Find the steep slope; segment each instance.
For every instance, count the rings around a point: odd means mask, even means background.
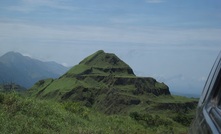
[[[68,101],[79,101],[83,103],[87,106],[93,107],[97,109],[104,110],[105,113],[113,113],[124,112],[126,108],[132,105],[138,105],[144,103],[143,101],[147,101],[145,97],[153,96],[168,95],[170,96],[170,92],[168,86],[163,83],[157,82],[154,78],[146,77],[136,77],[129,65],[128,65],[116,56],[115,54],[107,53],[101,50],[100,50],[95,53],[89,56],[83,60],[77,65],[72,68],[66,73],[58,79],[50,79],[42,80],[36,83],[31,89],[32,94],[39,97],[48,98],[52,98],[57,100]]]
[[[4,55],[0,57],[0,83],[16,83],[23,86],[27,88],[31,87],[34,83],[41,79],[50,78],[56,78],[68,70],[68,68],[54,62],[44,62],[25,56],[24,56],[19,53],[13,52],[9,52]]]
[[[78,64],[68,71],[64,76],[65,77],[81,75],[86,76],[84,75],[106,76],[110,75],[121,76],[135,76],[132,69],[124,62],[120,59],[114,54],[108,53],[106,53],[102,50],[100,50],[87,57]]]

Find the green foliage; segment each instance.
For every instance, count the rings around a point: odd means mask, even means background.
[[[1,97],[0,106],[0,123],[1,121],[0,129],[2,134],[11,133],[21,134],[26,133],[40,133],[44,134],[51,133],[102,133],[112,134],[119,133],[130,133],[141,132],[147,133],[152,131],[143,128],[142,126],[138,125],[133,121],[126,117],[120,116],[107,116],[96,112],[92,112],[87,108],[83,106],[79,103],[75,103],[69,102],[59,103],[55,101],[45,100],[40,100],[32,98],[24,98],[15,93],[10,93],[6,94],[4,93],[0,93],[0,99]]]
[[[136,120],[137,121],[142,121],[146,125],[150,127],[157,127],[161,125],[167,126],[171,126],[172,125],[172,121],[169,121],[171,120],[161,118],[159,115],[152,115],[147,113],[143,114],[141,114],[137,112],[132,112],[131,114],[130,112],[130,117]]]
[[[113,67],[124,68],[129,68],[129,66],[115,55],[115,54],[110,53],[106,53],[102,50],[100,50],[91,55],[87,57],[79,63],[81,64],[79,65],[87,65],[95,67],[99,67],[106,68],[112,67],[115,66]]]
[[[161,103],[180,103],[191,102],[195,101],[196,102],[199,100],[195,98],[190,98],[182,96],[173,95],[171,96],[166,95],[162,95],[160,96],[159,96],[153,99],[153,101]]]
[[[113,74],[117,76],[135,76],[131,68],[124,62],[120,59],[114,54],[108,53],[106,53],[102,50],[100,50],[87,57],[83,60],[77,65],[72,68],[64,75],[61,77],[73,77],[81,75],[94,76],[100,75],[98,76],[107,76],[111,74]]]
[[[0,122],[4,122],[4,124],[1,124],[0,129],[2,133],[58,133],[63,131],[66,126],[66,124],[65,120],[67,120],[67,122],[72,122],[68,119],[73,117],[68,117],[68,113],[62,109],[62,107],[56,103],[55,104],[49,101],[42,101],[29,98],[24,98],[20,97],[17,93],[4,94],[0,93],[2,94],[0,96],[4,96],[2,102],[1,100],[0,118]],[[71,127],[67,129],[71,130]]]
[[[188,115],[184,113],[180,113],[180,112],[172,119],[175,121],[182,124],[183,125],[188,127],[189,125],[190,127],[190,123],[192,122],[193,117]]]
[[[76,75],[82,74],[86,71],[91,69],[90,68],[92,67],[88,66],[82,64],[78,64],[80,65],[77,65],[70,69],[64,76],[67,77],[72,77]]]
[[[66,110],[76,114],[85,119],[89,119],[89,114],[90,110],[86,107],[82,106],[82,104],[75,102],[64,102],[63,105]]]
[[[3,103],[4,99],[4,94],[0,93],[0,103]]]
[[[1,133],[14,133],[18,134],[29,133],[40,133],[44,134],[49,133],[99,133],[109,134],[124,133],[130,134],[137,133],[146,133],[150,134],[161,133],[177,133],[186,132],[184,127],[175,122],[169,118],[165,116],[156,114],[149,113],[145,113],[131,112],[130,116],[124,115],[106,115],[96,111],[92,108],[84,107],[81,103],[77,102],[59,102],[51,100],[40,100],[35,98],[23,97],[15,93],[0,93],[0,122],[4,122],[0,126]]]
[[[174,133],[173,127],[173,123],[170,119],[166,118],[163,118],[158,115],[154,115],[146,113],[145,114],[141,114],[137,112],[132,112],[131,114],[130,112],[130,117],[135,120],[139,123],[145,126],[145,127],[149,127],[150,128],[157,133]]]
[[[44,80],[40,80],[37,84],[39,86],[43,85],[45,82]]]

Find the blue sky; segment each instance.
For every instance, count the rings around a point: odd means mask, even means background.
[[[200,94],[209,72],[216,57],[221,49],[221,0],[121,0],[25,0],[10,0],[0,2],[0,56],[9,51],[16,51],[29,56],[45,61],[54,61],[68,66],[72,66],[79,63],[83,58],[96,51],[102,49],[107,52],[115,53],[132,67],[138,76],[150,76],[155,78],[159,81],[164,82],[169,85],[171,91],[176,92]]]

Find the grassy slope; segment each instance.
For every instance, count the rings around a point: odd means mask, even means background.
[[[78,64],[81,64],[95,67],[110,68],[116,67],[119,68],[128,68],[129,66],[115,55],[115,54],[110,53],[106,53],[102,50],[100,50],[91,55],[87,57]]]
[[[132,76],[109,76],[103,75],[103,76],[107,77],[100,81],[96,80],[96,77],[102,77],[102,75],[97,76],[89,75],[83,76],[82,80],[80,80],[75,77],[66,77],[66,75],[63,76],[58,79],[50,79],[42,80],[35,84],[31,89],[34,93],[35,91],[34,95],[36,95],[38,91],[43,91],[42,93],[41,96],[47,95],[48,93],[53,92],[59,91],[62,95],[63,94],[70,90],[81,86],[87,88],[106,89],[111,87],[123,92],[128,92],[132,93],[132,91],[136,89],[134,83],[128,83],[127,85],[115,84],[114,84],[117,78],[127,81],[137,81],[137,79],[147,79],[152,80],[152,78],[147,78]],[[165,84],[156,82],[154,86],[153,84],[147,82],[143,83],[147,87],[151,89],[152,88],[166,89],[166,85]],[[110,83],[106,83],[104,82],[105,80],[110,82]],[[47,90],[43,90],[45,91],[42,90],[45,89]]]
[[[86,75],[84,74],[88,75],[86,72],[88,72],[89,70],[90,74],[89,75],[95,75],[107,76],[111,73],[112,73],[117,76],[135,76],[133,72],[128,73],[127,70],[132,68],[120,59],[114,54],[108,53],[103,52],[105,51],[100,50],[98,51],[87,57],[83,60],[77,65],[70,69],[64,76],[65,78],[65,76],[69,77],[77,75]],[[111,70],[112,69],[121,69],[121,71],[114,72],[110,72]],[[104,71],[105,69],[106,71],[106,72]]]
[[[0,122],[4,122],[0,127],[1,133],[65,133],[111,133],[115,134],[118,133],[150,133],[148,134],[157,133],[171,133],[171,131],[178,133],[186,132],[186,128],[172,120],[162,116],[151,115],[147,115],[147,117],[152,117],[148,120],[152,121],[152,119],[159,121],[154,123],[158,126],[155,126],[143,120],[139,120],[135,119],[131,116],[117,115],[110,115],[108,116],[97,112],[92,109],[82,106],[78,103],[69,102],[61,103],[50,100],[42,100],[31,98],[27,98],[21,97],[14,93],[7,94],[3,93],[0,93]],[[160,122],[165,122],[169,124],[169,125],[162,124]]]
[[[159,130],[160,132],[165,131],[170,131],[170,129],[176,132],[185,132],[189,125],[189,124],[195,113],[194,108],[190,109],[184,110],[186,106],[186,103],[196,101],[198,100],[179,96],[172,96],[166,95],[156,96],[152,94],[134,95],[132,93],[132,89],[134,89],[134,85],[113,85],[116,90],[115,95],[107,97],[106,94],[97,95],[95,99],[95,104],[91,107],[92,113],[91,118],[98,119],[101,115],[106,121],[106,116],[101,113],[111,114],[115,113],[116,117],[123,117],[128,119],[130,114],[136,112],[141,116],[141,119],[134,119],[136,125],[146,127],[145,131],[150,131],[154,133]],[[34,86],[37,86],[36,89],[34,88],[31,90],[35,90],[38,88],[38,91],[42,90],[47,86],[47,90],[43,92],[43,95],[46,95],[46,98],[53,98],[53,100],[59,100],[59,93],[49,93],[51,92],[55,92],[58,88],[61,94],[63,94],[73,88],[80,86],[91,89],[90,92],[84,92],[82,95],[90,98],[91,93],[96,94],[96,90],[93,88],[95,87],[98,89],[108,89],[106,84],[101,81],[96,81],[90,77],[86,77],[83,81],[76,80],[76,78],[61,77],[60,79],[54,80],[50,79],[46,80],[39,88],[38,83]],[[156,116],[159,116],[161,121],[165,124],[170,123],[166,126],[153,124],[151,125],[146,123],[147,121],[145,119],[149,117],[149,115],[146,118],[146,112],[151,115],[150,119],[155,119]],[[142,102],[137,105],[132,105],[122,104],[122,101],[127,102],[131,100],[131,98],[138,99]],[[53,81],[53,84],[47,85]],[[171,104],[167,107],[167,104]],[[105,130],[107,128],[101,128]],[[73,97],[69,99],[70,101]],[[97,103],[96,101],[101,101]]]

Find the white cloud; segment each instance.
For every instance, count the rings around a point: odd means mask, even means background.
[[[27,57],[33,58],[31,54],[25,53],[20,53],[24,56],[28,56]]]
[[[22,12],[27,13],[34,10],[33,7],[27,6],[11,6],[7,8],[8,10]]]
[[[58,1],[50,0],[22,0],[20,4],[15,6],[10,6],[6,8],[9,10],[21,12],[27,13],[33,11],[39,10],[40,7],[47,7],[57,9],[72,11],[76,10],[76,8],[72,6],[71,8],[71,6],[62,4],[63,2],[64,1],[56,0]]]
[[[205,29],[168,29],[157,27],[113,27],[91,26],[80,26],[66,25],[68,26],[44,25],[44,26],[14,22],[10,23],[0,22],[0,38],[7,40],[14,40],[14,41],[22,39],[23,40],[27,40],[40,41],[44,40],[71,41],[95,41],[112,42],[133,43],[156,44],[169,44],[173,45],[186,44],[192,44],[196,42],[198,43],[209,42],[221,42],[220,33],[221,33],[221,29],[203,28]]]
[[[66,63],[60,63],[64,66],[67,67],[68,67],[70,66]]]

